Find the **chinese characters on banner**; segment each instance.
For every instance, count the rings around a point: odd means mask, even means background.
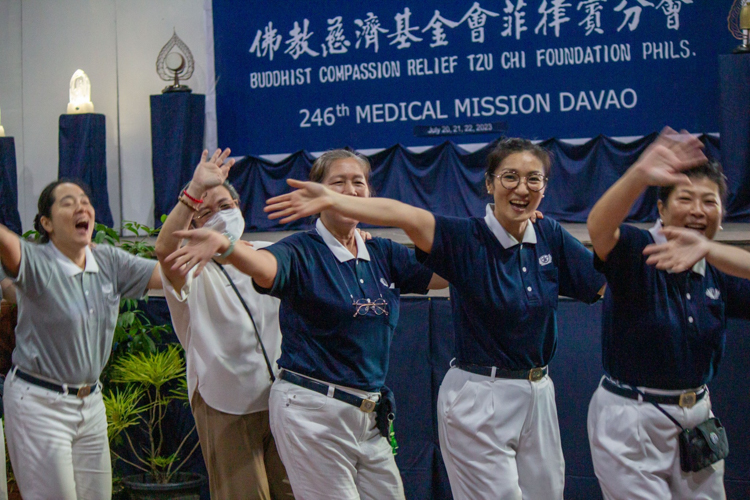
[[[428,145],[446,139],[438,131],[469,131],[477,136],[462,142],[488,142],[502,121],[509,134],[534,138],[648,134],[668,122],[700,132],[718,131],[717,53],[727,52],[733,41],[725,33],[726,11],[711,0],[491,0],[471,2],[441,1],[406,4],[385,0],[378,2],[286,2],[277,5],[259,1],[237,3],[226,0],[213,0],[219,141],[240,154],[288,153],[298,149],[321,150],[348,145],[357,148],[386,147],[398,142],[409,145]],[[416,129],[437,131],[434,136],[414,134]]]

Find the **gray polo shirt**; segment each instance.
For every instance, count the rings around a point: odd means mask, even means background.
[[[110,245],[102,244],[93,249],[86,248],[86,265],[83,271],[52,244],[35,244],[22,241],[20,269],[15,281],[18,299],[18,322],[16,330],[16,347],[13,352],[12,360],[20,369],[60,382],[77,385],[96,382],[110,355],[115,327],[121,298],[139,298],[144,294],[156,261],[136,257]]]

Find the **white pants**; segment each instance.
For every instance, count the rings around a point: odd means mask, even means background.
[[[564,487],[564,459],[562,454],[553,383],[546,375],[541,381],[494,379],[451,367],[441,384],[438,400],[438,416],[440,445],[455,500],[501,499],[506,500],[562,500]]]
[[[642,500],[696,499],[717,500],[726,498],[723,485],[724,461],[720,461],[696,473],[684,473],[680,466],[678,436],[680,429],[652,404],[619,396],[608,391],[600,386],[593,395],[588,411],[588,432],[594,468],[605,499]],[[707,395],[690,409],[672,405],[660,405],[686,428],[694,427],[712,416],[710,400]]]
[[[112,478],[105,409],[100,389],[83,399],[70,395],[65,395],[30,384],[14,376],[15,371],[11,371],[5,383],[4,404],[8,448],[15,477],[24,500],[59,500],[110,499],[112,494]]]
[[[0,500],[8,500],[6,467],[0,465]],[[0,420],[0,464],[5,464],[5,440],[3,428],[2,420]]]
[[[278,451],[284,463],[296,500],[404,499],[403,484],[390,445],[386,439],[380,435],[375,423],[375,413],[365,413],[351,405],[279,379],[278,378],[271,388],[270,402],[270,423]]]

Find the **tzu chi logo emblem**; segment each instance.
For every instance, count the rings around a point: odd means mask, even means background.
[[[547,255],[544,255],[539,258],[539,262],[540,266],[545,266],[551,263],[552,262],[552,258],[550,254],[545,254]]]
[[[713,300],[717,300],[720,296],[720,291],[715,288],[711,287],[706,290],[706,296]]]

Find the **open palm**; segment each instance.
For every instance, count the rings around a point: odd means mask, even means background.
[[[309,216],[316,214],[332,206],[331,195],[331,191],[324,186],[318,183],[300,181],[288,178],[287,182],[290,186],[297,189],[292,192],[268,199],[264,211],[269,214],[269,219],[277,219],[282,218],[280,222],[287,223]]]
[[[234,159],[226,160],[231,151],[228,147],[223,152],[218,148],[209,159],[208,157],[208,151],[204,150],[202,154],[200,162],[195,169],[192,182],[206,190],[222,184],[227,178],[230,169],[234,163]]]
[[[650,186],[662,186],[689,183],[689,179],[682,171],[698,166],[707,160],[702,150],[703,144],[696,138],[685,131],[678,133],[669,128],[665,128],[655,142],[651,144],[638,160],[636,167]]]

